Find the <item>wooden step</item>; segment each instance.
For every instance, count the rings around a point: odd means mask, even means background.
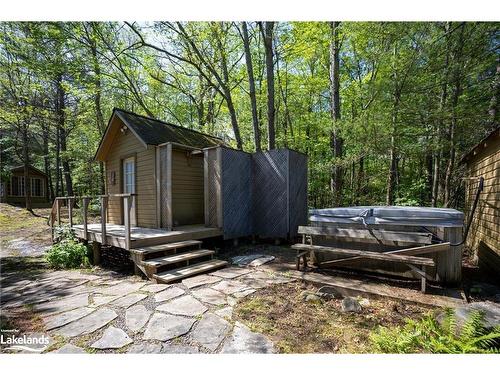
[[[170,283],[174,281],[189,277],[194,275],[211,271],[220,268],[224,267],[229,263],[221,260],[214,259],[209,261],[203,262],[188,266],[155,274],[153,276],[158,282],[163,283]]]
[[[187,247],[192,246],[201,246],[202,241],[194,240],[187,240],[189,241],[184,241],[164,244],[145,247],[135,248],[130,249],[130,252],[137,254],[141,254],[144,255],[159,252],[178,249]]]
[[[212,250],[201,249],[195,250],[181,253],[157,258],[149,259],[141,262],[143,266],[157,267],[172,264],[211,255],[216,252]]]

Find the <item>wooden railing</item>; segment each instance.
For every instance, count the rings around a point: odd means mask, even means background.
[[[65,203],[68,208],[68,223],[71,228],[73,225],[73,211],[76,201],[82,201],[83,236],[85,240],[89,240],[88,231],[88,209],[91,199],[100,199],[101,229],[101,245],[107,245],[107,211],[108,203],[110,198],[119,198],[123,199],[124,218],[124,227],[125,249],[129,251],[131,242],[131,211],[136,194],[126,193],[122,194],[111,194],[95,196],[79,196],[56,197],[53,203],[51,213],[49,217],[49,225],[51,226],[52,240],[54,240],[54,223],[57,221],[58,226],[62,224],[61,217],[61,206]]]

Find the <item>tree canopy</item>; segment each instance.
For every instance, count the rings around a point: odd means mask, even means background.
[[[471,22],[162,22],[137,23],[93,22],[0,23],[0,143],[2,179],[11,165],[32,164],[49,174],[50,196],[96,194],[104,190],[103,166],[92,160],[113,108],[118,107],[223,138],[230,146],[248,151],[286,146],[309,155],[309,207],[339,205],[384,204],[450,206],[461,207],[463,196],[460,157],[498,124],[500,80],[499,24]]]

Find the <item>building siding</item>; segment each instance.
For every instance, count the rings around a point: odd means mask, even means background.
[[[467,161],[467,171],[469,177],[484,177],[484,188],[481,194],[468,237],[466,245],[473,251],[480,267],[490,271],[500,271],[500,136],[496,136],[491,140],[486,143],[486,147],[484,147]],[[474,199],[478,184],[478,180],[468,180],[466,187],[466,211],[469,215]]]
[[[106,177],[106,190],[108,194],[118,194],[122,192],[122,159],[133,156],[136,158],[136,209],[137,225],[142,227],[157,228],[156,207],[155,159],[155,148],[150,146],[146,148],[136,137],[130,130],[123,134],[119,131],[113,140],[105,161]],[[107,215],[109,223],[118,224],[123,224],[122,205],[122,198],[109,198]],[[115,172],[115,183],[111,184],[111,174]]]

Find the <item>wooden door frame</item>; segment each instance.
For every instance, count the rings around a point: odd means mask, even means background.
[[[135,224],[130,224],[138,227],[138,204],[137,187],[138,189],[137,180],[137,152],[126,154],[120,158],[120,192],[124,194],[124,183],[123,178],[124,180],[123,166],[125,160],[133,158],[134,160],[134,183],[135,197],[133,198],[135,201],[134,208]],[[124,208],[123,199],[120,198],[121,224],[124,225]]]

